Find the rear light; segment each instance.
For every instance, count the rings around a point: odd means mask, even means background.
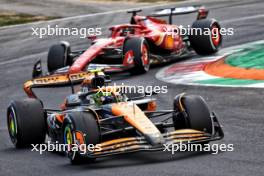
[[[147,111],[156,111],[157,105],[155,101],[150,101],[152,102],[149,102],[147,107]]]

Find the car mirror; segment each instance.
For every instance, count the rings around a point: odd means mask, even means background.
[[[39,60],[34,64],[32,74],[32,78],[36,78],[42,76],[42,69],[41,60]]]

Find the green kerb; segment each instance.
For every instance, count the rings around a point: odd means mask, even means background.
[[[248,85],[253,84],[264,83],[264,81],[256,80],[251,80],[241,79],[225,78],[216,78],[214,79],[210,79],[206,80],[196,81],[195,83],[205,84],[218,85]]]
[[[225,63],[235,67],[249,68],[260,69],[264,69],[264,44],[256,44],[258,45],[254,45],[241,51],[234,53],[226,58]]]

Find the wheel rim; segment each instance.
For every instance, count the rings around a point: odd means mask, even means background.
[[[217,47],[217,45],[218,47],[221,41],[221,37],[219,27],[217,25],[213,25],[212,27],[211,34],[211,38],[213,45]]]
[[[141,50],[142,56],[143,57],[141,57],[143,65],[145,70],[148,71],[149,69],[149,56],[147,47],[144,43]]]
[[[134,63],[134,52],[131,50],[130,50],[126,52],[124,57],[125,59],[124,58],[124,63],[125,65],[129,65]]]
[[[64,129],[64,136],[63,134],[64,138],[63,136],[64,140],[64,144],[68,145],[67,146],[67,150],[65,151],[68,157],[71,161],[73,161],[75,157],[75,152],[72,147],[73,147],[74,142],[74,138],[73,134],[74,135],[72,131],[71,124],[67,124]]]
[[[64,130],[64,143],[69,145],[73,144],[73,139],[72,132],[70,126],[71,125],[67,125]]]
[[[16,133],[15,130],[15,126],[13,118],[11,118],[10,123],[10,130],[12,135],[14,135]]]
[[[11,140],[15,145],[17,142],[17,122],[15,114],[13,108],[11,108],[11,110],[8,116],[8,129]]]

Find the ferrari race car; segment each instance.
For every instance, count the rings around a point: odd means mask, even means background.
[[[111,155],[141,151],[156,151],[163,150],[165,144],[192,143],[204,144],[215,140],[219,140],[223,138],[224,134],[215,114],[211,112],[203,98],[199,96],[181,94],[176,96],[171,110],[156,110],[156,101],[145,93],[125,93],[122,86],[113,86],[109,85],[109,79],[101,71],[93,71],[77,76],[72,74],[67,78],[62,75],[51,75],[46,77],[34,79],[25,83],[24,88],[29,97],[23,100],[12,101],[10,105],[7,109],[7,119],[8,129],[11,140],[16,148],[25,147],[35,144],[43,144],[47,135],[50,137],[50,141],[54,143],[64,144],[68,146],[67,154],[73,164],[85,162],[92,162],[97,158]],[[84,78],[80,89],[66,98],[60,109],[44,109],[42,103],[32,91],[34,87],[42,87],[55,85],[67,82],[70,82],[69,78],[80,78]],[[87,146],[94,145],[93,150],[83,150],[83,146]],[[153,122],[152,119],[157,118],[164,118],[158,122]],[[77,146],[78,150],[73,150],[73,145]]]
[[[133,74],[139,74],[147,72],[151,64],[168,62],[187,55],[193,50],[197,53],[203,55],[208,55],[217,52],[221,44],[222,38],[220,32],[220,24],[214,19],[207,19],[208,10],[203,7],[197,7],[192,6],[186,7],[164,9],[159,9],[154,13],[147,16],[141,16],[136,14],[142,10],[136,10],[128,11],[128,13],[133,13],[129,24],[123,24],[110,27],[111,35],[107,38],[96,38],[96,36],[89,36],[88,38],[92,41],[91,46],[87,49],[79,51],[71,51],[70,43],[63,41],[50,47],[48,54],[47,63],[48,70],[50,74],[59,72],[74,73],[95,69],[104,68],[106,72],[111,72],[128,71]],[[190,35],[182,34],[179,31],[182,26],[173,25],[172,18],[174,15],[178,15],[196,12],[198,12],[197,18],[193,23],[191,29],[194,29],[202,31],[201,33],[197,32]],[[156,17],[163,17],[168,15],[169,19],[168,22]],[[206,34],[206,30],[210,29],[210,34]]]

